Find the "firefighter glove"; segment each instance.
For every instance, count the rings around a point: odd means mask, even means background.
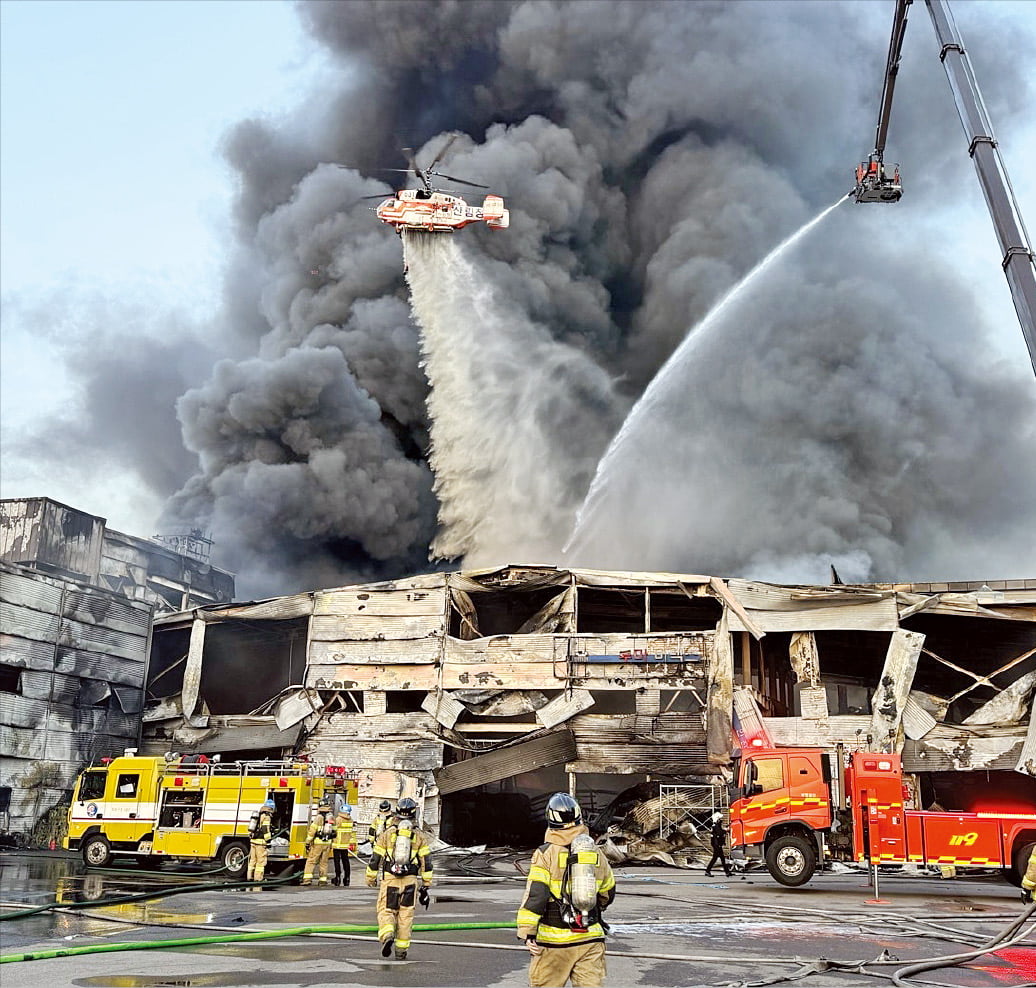
[[[365,880],[367,888],[375,888],[377,884],[376,878],[368,878]]]
[[[430,904],[430,896],[428,886],[422,886],[419,892],[418,897],[420,904],[427,910]]]

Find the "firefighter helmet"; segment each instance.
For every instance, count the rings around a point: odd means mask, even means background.
[[[415,800],[406,797],[401,799],[397,802],[396,813],[400,818],[413,820],[416,816],[417,810],[417,804]]]
[[[391,808],[391,803],[387,800],[382,800],[379,804],[378,808],[380,812],[388,812]]]
[[[568,793],[558,792],[551,796],[547,804],[545,814],[547,822],[551,828],[561,828],[573,824],[582,824],[581,810],[577,801]]]
[[[275,810],[275,804],[272,799],[267,799],[262,805],[262,809]]]

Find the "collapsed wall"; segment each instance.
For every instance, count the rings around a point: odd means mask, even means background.
[[[543,801],[553,790],[572,789],[601,826],[632,809],[621,798],[631,788],[720,783],[734,742],[734,688],[749,685],[776,744],[893,748],[902,752],[920,805],[974,802],[990,789],[953,782],[975,768],[995,784],[1003,773],[1020,793],[1032,780],[1035,748],[1028,697],[1036,676],[1036,580],[993,590],[878,586],[788,587],[692,575],[611,572],[511,566],[326,590],[251,604],[202,609],[157,620],[150,678],[155,698],[145,716],[145,750],[223,752],[225,757],[293,754],[352,768],[361,774],[358,820],[369,820],[379,799],[412,795],[422,803],[426,825],[456,844],[537,842]]]

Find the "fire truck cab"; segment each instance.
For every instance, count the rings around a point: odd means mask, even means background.
[[[154,864],[165,858],[216,860],[234,878],[244,873],[249,851],[248,820],[268,798],[276,804],[272,819],[274,839],[268,850],[270,862],[299,860],[305,857],[304,844],[310,816],[322,797],[356,804],[357,780],[341,766],[321,767],[305,762],[263,760],[221,763],[198,755],[172,758],[139,757],[129,753],[84,770],[77,781],[68,815],[68,833],[63,842],[64,848],[80,851],[87,866],[104,867],[117,855],[130,855],[143,864]]]
[[[1029,854],[1036,843],[1036,807],[1027,813],[932,812],[910,809],[899,755],[856,751],[847,762],[819,748],[752,748],[736,757],[734,790],[731,794],[731,844],[754,856],[763,856],[771,876],[786,887],[806,884],[824,860],[865,861],[873,865],[914,863],[982,868],[1002,867],[1013,882],[1019,885]]]

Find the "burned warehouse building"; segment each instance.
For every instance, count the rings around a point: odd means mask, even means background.
[[[380,799],[412,796],[421,803],[425,825],[450,844],[528,844],[538,840],[541,803],[552,790],[573,790],[602,829],[625,816],[620,857],[680,861],[680,810],[705,795],[710,807],[724,803],[732,752],[751,735],[774,745],[900,752],[913,806],[970,811],[1036,804],[1036,729],[1031,702],[1036,682],[1036,580],[942,584],[787,586],[695,575],[505,566],[342,587],[242,604],[209,604],[155,617],[141,741],[141,753],[221,753],[223,758],[303,757],[349,767],[359,774],[358,820],[369,820]]]

